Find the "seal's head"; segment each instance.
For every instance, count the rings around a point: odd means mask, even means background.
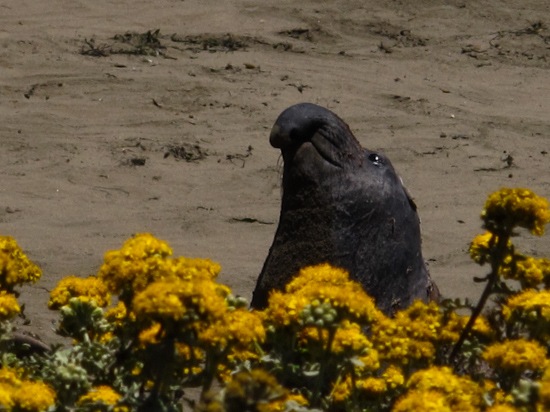
[[[381,309],[389,313],[398,308],[408,306],[415,298],[428,299],[432,285],[421,254],[419,221],[415,206],[390,162],[383,154],[362,148],[345,122],[328,109],[309,103],[302,103],[286,109],[275,122],[270,137],[271,145],[281,150],[284,162],[283,181],[283,196],[279,226],[253,295],[252,306],[260,308],[267,304],[268,292],[273,289],[282,289],[302,267],[325,262],[348,270],[352,278],[360,282],[369,294],[374,297]]]
[[[396,197],[409,204],[414,211],[416,209],[389,160],[382,154],[362,148],[345,122],[328,109],[309,103],[302,103],[290,107],[281,114],[274,125],[270,135],[270,142],[272,146],[281,150],[284,162],[283,190],[289,192],[296,188],[302,192],[308,187],[325,189],[324,193],[333,197],[350,198],[350,190],[356,188],[362,191],[361,200],[370,202],[383,203],[387,201],[394,202]]]

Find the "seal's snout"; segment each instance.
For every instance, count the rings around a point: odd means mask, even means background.
[[[279,125],[275,123],[271,130],[270,137],[270,143],[273,147],[278,148],[282,148],[288,146],[291,142],[289,134],[284,132]]]
[[[272,146],[279,149],[290,159],[295,152],[305,143],[310,143],[319,156],[332,165],[341,167],[343,163],[348,163],[353,159],[360,159],[363,151],[361,146],[345,122],[334,113],[323,107],[310,103],[300,103],[288,108],[280,114],[273,127],[270,136],[270,142]]]
[[[312,135],[323,125],[330,122],[334,116],[330,111],[325,108],[309,103],[301,103],[290,107],[283,111],[276,121],[272,129],[270,136],[270,143],[273,147],[283,149],[291,145],[298,145],[311,139]]]

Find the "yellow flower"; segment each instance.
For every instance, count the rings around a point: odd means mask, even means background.
[[[527,370],[536,371],[545,367],[547,362],[546,357],[546,349],[537,342],[524,339],[517,339],[493,344],[485,348],[482,356],[493,368],[502,370],[506,372],[510,372],[519,374]]]
[[[217,277],[221,270],[221,266],[219,264],[208,259],[198,258],[193,258],[179,257],[172,260],[172,271],[175,277],[182,280],[202,279],[207,280],[213,280]]]
[[[0,407],[3,408],[8,411],[11,411],[13,406],[13,402],[12,398],[13,390],[12,386],[8,385],[4,383],[0,382]]]
[[[452,312],[447,317],[438,335],[438,341],[443,342],[454,342],[458,341],[460,335],[469,320],[470,316],[457,314],[456,312]],[[473,335],[483,338],[491,338],[494,336],[495,332],[485,316],[481,315],[476,318],[472,331]]]
[[[354,358],[360,361],[362,365],[359,369],[362,371],[374,371],[378,370],[380,366],[378,353],[374,348],[372,342],[363,334],[359,325],[344,319],[341,324],[335,331],[330,350],[332,354],[349,359]],[[300,344],[305,347],[314,344],[325,348],[328,342],[329,334],[328,330],[315,327],[305,327],[299,332]]]
[[[76,297],[82,300],[94,300],[97,306],[104,307],[108,305],[110,301],[110,295],[104,283],[99,279],[95,277],[81,278],[74,276],[69,276],[62,279],[52,291],[51,290],[48,306],[51,309],[57,309],[68,304],[70,299]]]
[[[405,379],[402,370],[396,366],[390,365],[382,375],[386,383],[389,388],[394,389],[401,386],[405,384]]]
[[[8,293],[4,291],[0,291],[0,321],[8,320],[20,313],[20,307],[18,304],[17,298],[12,294]]]
[[[503,316],[505,320],[511,320],[512,316],[518,317],[518,318],[528,322],[531,321],[542,320],[546,322],[550,322],[550,290],[545,290],[539,291],[535,289],[527,289],[518,294],[512,296],[503,304],[502,309]]]
[[[478,410],[473,408],[463,409],[453,409],[446,395],[438,391],[432,390],[428,390],[424,391],[409,391],[397,401],[392,410],[392,412],[415,412],[419,411],[428,412],[453,412],[458,410],[463,411]]]
[[[387,391],[387,384],[383,378],[368,377],[357,380],[356,385],[359,392],[365,394],[370,397],[375,396],[381,395]]]
[[[441,314],[436,303],[432,302],[427,304],[417,300],[407,309],[397,312],[394,318],[383,318],[377,323],[372,326],[373,333],[372,337],[375,347],[380,354],[381,359],[407,364],[412,360],[421,360],[431,362],[435,354],[435,344],[440,337],[441,321]]]
[[[333,387],[331,393],[332,402],[341,403],[358,396],[369,399],[374,399],[385,393],[388,388],[386,381],[382,378],[378,378],[370,376],[363,378],[356,378],[352,380],[351,375],[346,375],[346,377],[336,382]]]
[[[0,236],[0,287],[8,291],[12,291],[14,286],[29,282],[35,283],[41,276],[41,272],[40,268],[30,261],[12,237],[8,236]]]
[[[264,371],[258,369],[256,370],[236,373],[231,380],[226,384],[224,400],[225,406],[229,406],[225,410],[232,410],[239,405],[246,405],[246,410],[255,410],[259,412],[284,411],[284,404],[288,398],[288,391],[279,384],[275,378]]]
[[[135,321],[135,316],[133,312],[128,313],[127,309],[123,301],[119,301],[116,306],[110,308],[106,311],[104,316],[106,320],[117,327],[122,327],[127,321],[131,321],[131,322]]]
[[[333,386],[331,393],[332,402],[341,403],[347,400],[351,396],[352,392],[352,380],[350,375],[346,375],[344,379],[337,380]]]
[[[156,322],[149,327],[139,332],[138,339],[142,347],[149,345],[154,345],[159,343],[162,337],[161,333],[162,333],[162,325]]]
[[[120,250],[107,252],[98,276],[103,280],[111,292],[120,294],[120,298],[129,306],[135,294],[145,290],[148,286],[156,282],[175,282],[179,281],[200,282],[213,281],[221,270],[220,265],[207,259],[197,259],[181,257],[171,259],[172,251],[167,243],[148,234],[139,234],[125,242]],[[230,289],[218,284],[219,293],[228,294]]]
[[[410,405],[417,404],[418,399],[422,399],[426,396],[428,396],[427,402],[433,396],[422,393],[427,392],[431,393],[435,391],[443,395],[444,402],[442,405],[442,410],[446,410],[459,411],[478,411],[483,403],[482,394],[482,389],[477,384],[466,377],[462,377],[455,375],[449,367],[432,367],[430,368],[416,372],[412,375],[407,383],[410,393],[406,394],[405,399],[409,398],[409,401],[402,400],[403,404],[398,409],[397,404],[394,410],[401,411],[408,411],[411,406],[403,407],[410,401]],[[440,399],[437,396],[433,399]],[[421,407],[420,410],[426,410]]]
[[[323,264],[304,268],[299,273],[285,288],[285,292],[275,291],[270,294],[268,306],[264,314],[266,321],[270,324],[276,326],[297,326],[303,322],[308,325],[308,319],[301,319],[305,309],[312,310],[318,307],[329,307],[335,314],[326,319],[326,326],[331,326],[342,319],[347,318],[367,324],[374,323],[383,315],[376,307],[373,299],[368,296],[359,284],[350,280],[348,274],[345,270],[333,267],[328,264]]]
[[[487,409],[487,412],[520,412],[521,410],[516,408],[511,405],[507,404],[497,404],[492,406]]]
[[[129,408],[125,406],[118,404],[121,399],[121,395],[112,388],[112,387],[104,385],[100,385],[93,388],[87,393],[79,398],[77,402],[77,406],[90,406],[95,405],[114,406],[113,411],[118,412],[125,412],[129,411]]]
[[[512,189],[504,188],[488,196],[483,212],[482,217],[488,230],[495,232],[504,228],[508,230],[516,226],[523,227],[535,234],[541,236],[544,232],[544,227],[550,220],[550,214],[549,203],[545,198],[538,196],[533,192],[527,189],[519,188]]]
[[[225,301],[225,289],[220,289],[219,285],[209,280],[188,281],[176,280],[174,281],[159,281],[151,284],[144,290],[135,296],[133,303],[133,307],[137,320],[146,321],[157,321],[164,325],[168,323],[179,322],[198,329],[199,325],[204,325],[222,318],[228,310]]]
[[[507,256],[504,261],[504,265],[501,269],[501,276],[507,279],[513,279],[519,281],[523,288],[531,287],[535,287],[544,281],[550,280],[550,260],[543,258],[536,258],[516,253],[516,254]]]
[[[42,412],[55,404],[56,395],[53,389],[43,382],[22,381],[20,385],[13,390],[12,397],[12,401],[14,405],[14,409],[29,412]]]
[[[9,368],[3,366],[0,370],[0,407],[11,408],[15,410],[29,412],[39,412],[47,409],[55,404],[56,395],[53,389],[46,384],[40,381],[33,381],[21,379],[20,374],[16,370]]]
[[[256,342],[261,344],[265,339],[265,331],[261,319],[257,313],[249,311],[245,309],[237,309],[232,311],[227,311],[224,316],[215,322],[210,324],[204,329],[199,332],[199,340],[208,347],[213,348],[220,352],[225,351],[228,346],[235,346],[239,348],[245,348],[249,347]]]
[[[99,276],[105,283],[111,292],[118,293],[130,288],[135,292],[142,290],[153,281],[159,278],[163,278],[166,273],[166,258],[172,254],[172,251],[166,242],[157,239],[149,234],[138,234],[126,241],[120,250],[110,251],[105,254],[104,262],[99,271]]]
[[[523,287],[534,287],[546,280],[550,285],[550,259],[539,259],[513,252],[512,242],[508,241],[507,249],[504,253],[502,264],[499,270],[499,275],[507,279],[513,279],[519,281]],[[469,252],[472,259],[477,263],[481,265],[491,261],[493,254],[496,252],[495,247],[498,241],[498,237],[490,232],[475,237],[470,246]]]
[[[507,398],[511,396],[506,392],[496,383],[492,380],[486,378],[481,381],[480,384],[484,392],[484,396],[488,401],[492,402],[496,405],[506,404]]]
[[[349,279],[349,275],[345,270],[334,267],[328,264],[319,264],[321,265],[312,266],[301,269],[297,277],[292,280],[285,289],[288,294],[297,294],[303,296],[310,302],[317,300],[321,303],[328,302],[341,314],[366,323],[371,323],[377,321],[382,315],[376,306],[373,299],[366,294],[360,284]]]
[[[308,300],[304,296],[293,294],[288,294],[278,291],[274,291],[270,293],[269,304],[263,315],[267,323],[280,327],[283,327],[293,325],[297,325],[303,308],[308,304]]]
[[[345,320],[336,331],[330,352],[337,354],[365,354],[368,352],[374,352],[372,342],[363,333],[359,324]],[[378,363],[376,358],[376,364]]]
[[[5,384],[11,386],[16,386],[21,384],[21,380],[18,372],[15,370],[11,368],[6,367],[2,367],[0,370],[0,382],[1,384]]]
[[[477,235],[472,241],[470,245],[469,252],[472,259],[477,263],[481,265],[490,260],[493,253],[493,248],[497,242],[497,236],[488,231],[483,234]]]

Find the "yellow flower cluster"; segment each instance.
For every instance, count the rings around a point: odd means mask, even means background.
[[[154,282],[201,281],[213,281],[219,273],[221,269],[220,265],[207,259],[180,258],[170,258],[172,251],[167,243],[154,237],[150,234],[139,234],[125,242],[121,249],[107,252],[98,276],[112,293],[118,293],[125,303],[129,304],[132,297],[145,289]]]
[[[22,379],[16,371],[10,368],[2,367],[0,370],[0,405],[2,409],[32,412],[40,412],[46,410],[55,404],[56,395],[53,389],[49,386],[42,382]]]
[[[93,300],[98,307],[106,307],[110,302],[110,295],[106,286],[101,279],[95,277],[81,278],[74,276],[69,276],[62,279],[55,288],[51,291],[48,306],[51,309],[57,309],[68,304],[71,298],[78,298],[83,301],[89,301]]]
[[[4,321],[10,319],[19,314],[21,310],[16,297],[12,294],[8,293],[4,291],[0,291],[0,321]]]
[[[394,318],[383,318],[377,323],[372,326],[374,344],[382,359],[404,364],[408,363],[412,360],[424,360],[428,361],[433,358],[435,351],[434,342],[440,337],[441,321],[441,316],[438,305],[433,302],[427,304],[417,300],[408,309],[398,312]]]
[[[405,380],[402,372],[400,368],[390,365],[380,377],[365,375],[364,377],[356,376],[352,379],[352,375],[348,374],[334,383],[331,393],[332,400],[337,403],[341,403],[359,397],[362,399],[375,399],[389,391],[403,386]]]
[[[335,354],[364,354],[370,352],[374,352],[372,342],[363,334],[359,324],[344,320],[336,332],[332,343],[331,352]],[[377,357],[376,355],[375,368],[379,367]]]
[[[331,394],[332,401],[336,403],[342,403],[358,397],[369,399],[373,399],[387,391],[387,386],[384,379],[370,376],[363,378],[352,378],[352,376],[348,374],[342,379],[336,382],[332,389]]]
[[[329,333],[326,329],[320,330],[316,327],[306,327],[301,330],[299,334],[300,345],[304,348],[309,347],[313,344],[324,349],[328,349],[333,355],[339,356],[345,358],[354,358],[361,363],[360,372],[372,372],[378,370],[380,366],[378,353],[374,348],[372,343],[363,333],[359,324],[344,320],[335,331],[330,348],[327,348],[329,337]]]
[[[408,393],[397,401],[392,411],[395,412],[415,412],[419,411],[428,412],[454,412],[458,410],[466,412],[467,411],[476,411],[478,410],[473,408],[463,409],[454,409],[449,403],[446,395],[445,394],[435,390],[426,390],[422,391],[413,391]]]
[[[446,320],[442,321],[443,326],[438,333],[438,342],[454,342],[458,341],[460,335],[469,320],[470,316],[460,315],[455,312],[451,312],[447,316]],[[495,332],[488,321],[483,315],[479,315],[475,321],[472,330],[472,335],[482,339],[490,339],[494,337]]]
[[[345,270],[333,267],[328,264],[322,264],[301,269],[299,273],[285,288],[285,293],[275,291],[270,295],[268,307],[265,312],[265,317],[272,325],[281,326],[298,325],[303,311],[310,304],[315,307],[327,304],[336,311],[336,322],[341,318],[349,318],[369,325],[384,316],[376,307],[372,298],[367,295],[359,284],[350,280],[348,274]]]
[[[179,280],[169,281],[158,281],[151,284],[135,296],[132,306],[137,320],[147,323],[154,321],[160,322],[164,325],[174,324],[185,325],[196,330],[202,329],[211,322],[221,319],[228,309],[225,301],[226,291],[214,282],[200,279],[196,281],[183,281]]]
[[[234,375],[231,381],[226,384],[225,393],[223,401],[226,410],[237,410],[238,405],[244,406],[249,410],[255,410],[259,412],[272,412],[285,410],[285,404],[289,399],[289,394],[287,390],[279,384],[275,378],[263,370],[256,369],[249,372],[240,372]]]
[[[484,233],[476,236],[472,241],[470,245],[469,252],[472,259],[477,263],[481,265],[491,260],[491,256],[495,253],[495,247],[498,242],[498,236],[488,231]],[[512,247],[512,242],[508,241],[507,248],[510,252]]]
[[[208,259],[198,258],[193,258],[179,257],[173,259],[170,267],[173,277],[183,280],[197,280],[195,279],[213,280],[217,277],[221,270],[221,266],[219,264]]]
[[[395,412],[411,412],[419,410],[442,411],[479,411],[483,402],[482,394],[482,390],[479,385],[468,378],[455,375],[449,367],[433,367],[416,372],[411,376],[406,385],[408,390],[403,397],[398,400],[393,410]]]
[[[507,249],[499,271],[499,275],[506,279],[513,279],[519,281],[523,287],[535,287],[543,282],[550,286],[550,259],[541,258],[539,259],[513,252],[512,242],[508,241]],[[495,253],[498,237],[490,232],[487,232],[475,237],[470,245],[469,252],[472,259],[477,263],[481,265],[489,261]]]
[[[507,256],[504,261],[504,265],[501,269],[501,276],[507,279],[513,279],[519,281],[523,288],[535,287],[544,282],[549,285],[550,281],[550,260],[545,258],[535,258],[517,253],[512,256]]]
[[[512,296],[502,305],[502,313],[505,320],[510,320],[512,317],[528,321],[535,321],[542,320],[546,322],[550,322],[550,290],[544,290],[540,291],[533,289],[528,289]]]
[[[42,272],[38,266],[31,262],[13,238],[9,236],[0,236],[0,288],[7,291],[13,291],[14,286],[29,282],[35,283],[41,276]]]
[[[490,366],[505,373],[509,373],[516,375],[528,370],[533,371],[538,371],[544,368],[547,364],[547,352],[545,348],[537,342],[524,339],[518,339],[514,340],[509,340],[502,342],[498,342],[488,346],[484,350],[482,356]]]
[[[487,412],[521,412],[521,410],[516,408],[513,406],[509,404],[495,404],[487,409]],[[542,411],[543,410],[539,411],[542,412]]]
[[[507,228],[507,231],[516,226],[524,227],[536,235],[542,235],[544,232],[544,226],[550,222],[550,209],[548,200],[535,194],[531,190],[519,188],[510,189],[504,188],[488,196],[482,216],[487,228],[494,233],[498,233],[498,228]]]
[[[237,309],[228,312],[220,319],[212,323],[198,333],[199,339],[206,347],[214,349],[218,352],[223,352],[229,346],[246,349],[255,342],[260,343],[265,340],[265,331],[260,316],[255,312],[251,312],[245,309]]]
[[[154,345],[159,343],[164,336],[164,332],[160,323],[154,322],[152,325],[144,329],[139,332],[138,339],[140,343],[142,348],[143,348],[149,345]]]
[[[102,385],[101,386],[93,387],[90,391],[79,398],[77,402],[77,406],[82,407],[94,407],[94,410],[103,410],[100,406],[107,407],[114,412],[128,412],[129,408],[119,403],[121,399],[121,395],[110,386]]]
[[[110,308],[105,312],[104,316],[106,320],[110,322],[114,326],[119,328],[124,326],[126,322],[131,322],[135,321],[135,316],[132,312],[128,312],[125,303],[119,300],[116,305]]]
[[[167,243],[156,238],[149,234],[138,234],[126,241],[120,250],[110,251],[105,254],[104,263],[101,267],[99,272],[99,276],[105,283],[112,293],[119,293],[126,289],[130,288],[135,292],[142,290],[155,279],[162,279],[164,274],[166,273],[165,268],[166,258],[172,254],[172,250]]]

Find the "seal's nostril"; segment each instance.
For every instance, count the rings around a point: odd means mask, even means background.
[[[270,135],[270,143],[272,147],[277,148],[282,148],[288,145],[291,141],[290,135],[289,137],[287,133],[285,133],[278,124],[275,124],[272,129]]]

